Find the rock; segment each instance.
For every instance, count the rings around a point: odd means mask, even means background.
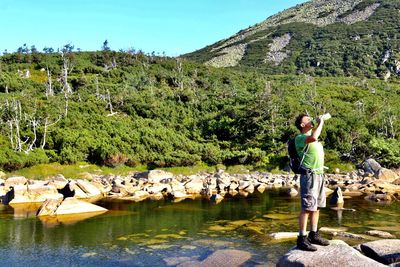
[[[192,257],[171,257],[163,259],[167,266],[176,266],[180,264],[185,264],[191,262],[189,263],[197,262],[198,256],[194,256]]]
[[[43,202],[49,198],[58,198],[60,194],[59,194],[57,190],[54,186],[46,185],[35,184],[31,185],[23,185],[15,185],[12,190],[7,193],[6,198],[6,203],[11,204],[28,203]]]
[[[164,197],[164,196],[161,192],[157,192],[159,193],[150,194],[149,199],[153,200],[154,201],[158,201],[163,199]]]
[[[363,235],[355,234],[347,232],[345,232],[339,231],[341,232],[336,232],[332,233],[334,237],[335,236],[351,239],[362,240],[366,240],[371,239],[370,237]]]
[[[346,244],[344,241],[338,240],[331,240],[329,246],[315,246],[319,249],[314,252],[303,251],[296,248],[292,249],[280,258],[276,266],[280,267],[301,266],[315,267],[324,266],[344,266],[348,267],[355,266],[369,266],[373,267],[386,266],[365,256],[355,249]]]
[[[398,178],[399,178],[397,174],[393,171],[389,169],[383,168],[381,168],[377,174],[376,175],[376,176],[379,180],[384,181],[391,183],[397,179]]]
[[[73,180],[69,182],[67,186],[69,186],[70,190],[74,192],[74,197],[82,199],[90,198],[91,197],[87,194],[85,189],[79,185],[77,180]]]
[[[380,164],[373,159],[370,158],[365,161],[363,165],[363,168],[366,174],[371,174],[375,175],[378,174],[379,170],[382,168]]]
[[[38,216],[60,215],[75,214],[79,213],[100,212],[104,212],[108,210],[102,207],[71,197],[65,199],[59,204],[59,199],[55,199],[47,200],[42,206],[39,210]]]
[[[251,183],[250,182],[249,186],[244,189],[243,190],[251,194],[254,193],[255,188],[253,184]]]
[[[142,201],[148,198],[150,195],[147,191],[139,190],[140,191],[136,191],[131,195],[133,196],[126,197],[121,198],[124,200],[131,200],[137,202]]]
[[[258,190],[256,191],[260,191],[258,192],[263,193],[265,191],[266,187],[264,184],[259,184],[261,185],[258,185],[256,189]]]
[[[168,185],[164,184],[152,184],[154,185],[144,187],[143,189],[151,194],[157,194],[162,192],[166,192],[167,190]]]
[[[241,180],[239,182],[239,190],[243,190],[250,186],[250,185],[249,181],[245,181]]]
[[[194,198],[193,195],[186,194],[185,192],[179,191],[172,191],[174,192],[170,193],[170,196],[174,201],[175,202],[181,201],[185,199],[189,198],[193,199]]]
[[[249,192],[243,190],[239,190],[239,195],[243,197],[247,197],[249,194]]]
[[[222,250],[218,250],[213,253],[202,261],[190,261],[182,263],[176,266],[183,267],[190,267],[194,266],[199,267],[213,267],[215,266],[224,267],[243,266],[251,257],[251,253],[245,251],[229,249],[224,249]]]
[[[231,182],[231,177],[229,176],[221,176],[223,177],[218,177],[217,179],[217,183],[218,187],[222,190],[230,186]]]
[[[336,188],[332,194],[331,193],[330,205],[335,206],[336,206],[340,205],[344,203],[344,201],[341,189],[340,187],[336,187]]]
[[[218,204],[219,203],[224,199],[220,194],[215,194],[211,196],[210,200],[213,201]]]
[[[37,213],[37,216],[54,216],[57,209],[60,205],[63,200],[63,196],[61,194],[61,197],[52,199],[47,199],[42,205],[39,209]]]
[[[195,179],[197,180],[192,180],[185,184],[185,189],[188,194],[201,194],[202,191],[204,186],[202,180],[199,180]]]
[[[271,237],[271,238],[276,240],[287,239],[296,239],[298,237],[299,233],[297,232],[278,232],[276,233],[272,233],[267,236]]]
[[[51,185],[55,186],[57,189],[61,189],[65,188],[65,187],[68,183],[68,181],[63,175],[59,174],[50,179],[48,184]]]
[[[393,201],[393,198],[388,194],[370,194],[364,198],[367,200],[377,202],[389,202]]]
[[[343,196],[348,196],[352,197],[359,196],[363,195],[363,192],[357,191],[351,191],[347,190],[343,192],[342,193]]]
[[[325,195],[327,196],[329,196],[335,191],[330,189],[331,188],[325,187]]]
[[[110,183],[107,182],[109,181],[103,180],[99,180],[101,179],[94,178],[91,182],[92,185],[94,186],[104,195],[108,194],[112,189],[112,187]]]
[[[229,190],[237,190],[239,186],[240,185],[236,182],[231,182],[230,187],[229,185]]]
[[[236,190],[229,190],[228,194],[229,192],[229,195],[233,196],[232,197],[237,195],[239,192]]]
[[[5,188],[9,188],[14,186],[17,185],[23,185],[27,184],[28,180],[25,177],[21,176],[12,176],[14,177],[9,177],[9,178],[5,180],[4,184]]]
[[[152,171],[140,173],[136,175],[136,177],[141,178],[146,178],[149,183],[168,183],[174,176],[172,173],[161,170],[150,170]]]
[[[344,227],[334,228],[326,227],[322,227],[318,230],[321,232],[326,233],[330,233],[335,235],[335,233],[340,232],[344,232],[348,230],[348,228]]]
[[[379,238],[392,239],[396,238],[395,236],[387,232],[376,230],[370,230],[366,232],[367,235],[381,237]]]
[[[287,193],[289,193],[287,194],[291,197],[296,197],[298,195],[298,191],[296,189],[292,188],[290,188]]]
[[[2,203],[3,200],[5,195],[7,194],[8,190],[6,190],[4,186],[0,186],[0,202]]]
[[[400,262],[400,239],[382,239],[384,240],[379,240],[361,244],[361,249],[364,254],[384,264],[389,264],[396,263]]]
[[[87,180],[79,179],[80,180],[76,180],[76,183],[80,188],[88,197],[92,197],[101,196],[102,194],[102,193],[97,187]]]

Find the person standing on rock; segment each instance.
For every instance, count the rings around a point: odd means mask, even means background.
[[[301,133],[295,137],[295,142],[296,150],[301,160],[301,165],[302,173],[300,177],[301,212],[299,218],[299,235],[297,241],[297,247],[302,250],[309,251],[315,251],[318,249],[313,244],[325,246],[329,245],[329,241],[323,238],[319,235],[318,228],[319,214],[320,208],[326,207],[326,198],[324,186],[324,178],[323,174],[324,168],[324,152],[322,144],[318,140],[324,124],[324,119],[330,119],[330,114],[319,116],[314,123],[312,118],[305,114],[301,114],[296,118],[295,125]],[[308,236],[306,231],[307,227],[308,218],[310,218],[311,229]]]

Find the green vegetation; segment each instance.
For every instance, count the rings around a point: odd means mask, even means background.
[[[184,60],[148,55],[136,51],[120,52],[106,50],[95,52],[75,52],[70,44],[63,48],[63,53],[40,53],[36,51],[20,51],[16,53],[3,55],[0,62],[0,169],[11,171],[35,165],[52,163],[71,164],[82,162],[128,171],[133,169],[162,168],[196,166],[200,169],[215,168],[222,164],[226,166],[242,165],[260,169],[276,170],[284,168],[287,162],[285,142],[297,133],[293,124],[295,116],[304,111],[314,115],[330,112],[333,117],[326,125],[322,138],[327,149],[330,167],[351,168],[348,163],[359,163],[367,157],[375,157],[387,166],[400,166],[398,141],[400,136],[397,118],[399,118],[400,86],[397,81],[388,83],[381,80],[361,78],[316,78],[306,75],[268,75],[253,71],[218,69]],[[39,165],[37,172],[41,169],[51,168],[57,164]]]
[[[399,28],[400,14],[400,2],[393,0],[365,0],[360,3],[350,10],[337,17],[339,19],[355,12],[361,11],[375,3],[381,4],[370,18],[364,21],[360,21],[353,24],[346,24],[342,22],[338,22],[324,26],[301,22],[295,22],[268,27],[233,43],[228,46],[233,46],[241,44],[247,44],[246,53],[235,68],[242,70],[247,69],[255,69],[267,74],[305,74],[313,76],[351,76],[373,78],[381,78],[386,76],[388,72],[396,76],[400,74],[400,56],[399,52],[400,42]],[[280,37],[289,33],[291,37],[290,43],[281,50],[289,55],[277,66],[274,62],[264,61],[270,49],[270,45],[275,37]],[[206,62],[222,53],[223,48],[217,49],[223,43],[220,42],[189,54],[185,55],[188,59],[201,63]],[[332,10],[326,11],[321,7],[319,17],[324,17],[330,14]],[[286,20],[285,11],[280,15]]]

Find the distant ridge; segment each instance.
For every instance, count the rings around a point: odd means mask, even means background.
[[[400,63],[398,57],[400,42],[399,34],[400,22],[400,1],[391,0],[315,0],[301,4],[278,13],[255,25],[243,30],[228,38],[182,57],[217,67],[259,68],[268,73],[274,74],[281,73],[305,73],[313,75],[329,76],[348,75],[389,78],[394,74],[400,74]]]

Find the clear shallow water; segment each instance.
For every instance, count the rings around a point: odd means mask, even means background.
[[[283,242],[272,241],[266,236],[270,233],[282,231],[297,231],[297,217],[300,208],[299,199],[287,197],[281,189],[258,194],[254,194],[246,198],[241,197],[225,199],[218,205],[202,199],[188,200],[177,203],[162,201],[157,202],[147,201],[138,203],[114,201],[103,201],[96,203],[110,210],[106,213],[86,219],[66,217],[45,221],[34,216],[38,206],[0,206],[0,258],[3,265],[18,266],[162,266],[179,264],[183,260],[202,260],[218,249],[231,248],[251,252],[253,256],[247,265],[252,266],[260,264],[266,265],[276,263],[280,256],[295,244],[294,240]],[[321,211],[320,226],[339,227],[347,227],[349,232],[362,233],[370,229],[384,230],[400,237],[400,202],[385,205],[368,202],[362,198],[345,199],[345,207],[354,209],[357,211],[343,211],[340,217],[336,211],[327,208]],[[352,245],[363,241],[344,240]]]

